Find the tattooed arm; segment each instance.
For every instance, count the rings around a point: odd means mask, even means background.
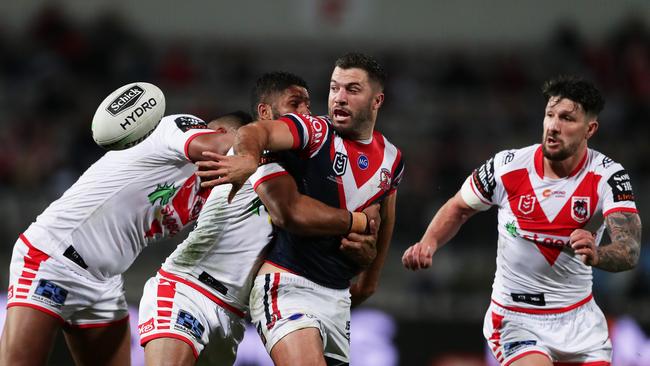
[[[610,237],[612,241],[610,244],[602,245],[597,249],[597,262],[594,266],[601,269],[612,272],[618,272],[628,270],[634,268],[638,261],[640,253],[641,237],[641,222],[640,217],[637,213],[623,212],[615,212],[608,215],[605,219],[606,226]]]
[[[607,229],[612,242],[600,246],[596,246],[594,235],[589,231],[582,229],[577,229],[570,235],[571,246],[574,250],[576,255],[580,255],[585,264],[611,272],[618,272],[628,270],[634,268],[638,261],[640,253],[641,233],[641,222],[638,214],[629,212],[615,212],[608,215],[605,219]]]

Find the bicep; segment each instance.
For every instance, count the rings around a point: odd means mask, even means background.
[[[609,214],[605,217],[605,221],[608,233],[613,243],[618,243],[618,242],[635,244],[640,246],[641,236],[641,231],[642,227],[640,217],[636,212],[617,211]]]

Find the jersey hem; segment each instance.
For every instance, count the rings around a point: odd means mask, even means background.
[[[529,314],[555,314],[564,313],[575,309],[585,304],[593,299],[593,294],[589,294],[586,298],[572,305],[566,307],[560,308],[544,309],[526,308],[510,306],[503,305],[493,299],[491,301],[498,306],[504,309],[516,312],[524,313]]]
[[[201,286],[191,281],[181,277],[168,272],[162,269],[159,269],[158,273],[164,278],[178,282],[179,282],[193,288],[214,302],[221,307],[233,313],[241,318],[245,318],[245,312],[231,305],[220,299],[212,293],[205,289]]]

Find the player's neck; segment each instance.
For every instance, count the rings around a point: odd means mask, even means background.
[[[575,171],[583,161],[588,148],[584,146],[575,154],[561,161],[554,161],[544,157],[544,176],[552,179],[565,178],[575,173]]]

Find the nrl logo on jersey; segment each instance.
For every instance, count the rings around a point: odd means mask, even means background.
[[[584,223],[589,219],[590,215],[590,197],[573,196],[571,203],[571,215],[574,220],[580,223]]]
[[[536,199],[535,195],[528,194],[527,195],[521,196],[519,201],[518,208],[518,209],[521,213],[526,215],[531,213],[534,210]]]
[[[336,153],[333,164],[333,170],[336,175],[337,176],[341,176],[345,173],[347,165],[348,157],[344,154],[340,152],[336,152]]]

